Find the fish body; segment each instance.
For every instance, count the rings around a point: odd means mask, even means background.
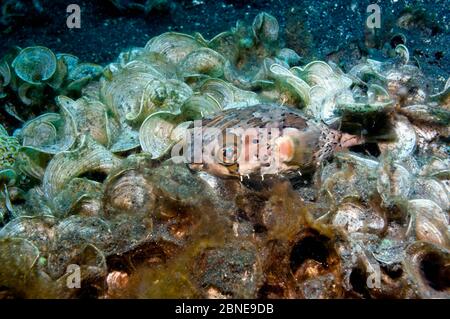
[[[325,125],[306,118],[300,111],[278,105],[260,104],[255,106],[233,109],[229,109],[195,122],[189,127],[187,137],[184,141],[185,158],[192,168],[204,170],[220,176],[251,177],[259,174],[259,176],[285,174],[289,172],[304,172],[313,170],[318,165],[336,151],[349,146],[361,143],[359,138],[329,128]]]

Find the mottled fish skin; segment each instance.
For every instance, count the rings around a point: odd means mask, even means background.
[[[225,145],[222,150],[211,152],[207,147],[213,141],[217,141],[217,132],[221,132],[225,136],[232,136],[236,141],[234,145],[236,156],[231,156],[232,160],[225,162],[222,157],[216,162],[207,161],[202,156],[200,161],[194,159],[193,152],[193,143],[188,143],[189,156],[192,168],[208,171],[214,174],[222,176],[248,177],[259,176],[264,179],[264,175],[275,175],[295,172],[299,173],[312,170],[324,160],[332,155],[335,151],[362,142],[354,140],[350,142],[349,135],[330,129],[326,125],[309,120],[299,111],[283,106],[267,104],[261,104],[253,106],[226,110],[201,120],[201,128],[202,154],[209,154],[217,159],[217,154],[228,154],[229,145]],[[259,150],[266,150],[262,153],[264,158],[257,157],[253,160],[247,157],[248,150],[252,143]],[[273,135],[262,133],[252,137],[250,142],[249,136],[243,136],[235,133],[243,130],[256,129],[255,132],[281,132]],[[189,130],[192,141],[196,135],[194,125],[190,126]],[[346,135],[346,144],[341,142]]]

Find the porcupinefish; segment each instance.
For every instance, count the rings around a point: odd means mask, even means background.
[[[184,150],[183,157],[191,168],[204,171],[224,177],[233,176],[241,178],[259,176],[263,179],[265,175],[275,175],[296,172],[300,174],[313,170],[323,161],[330,157],[334,152],[363,143],[363,138],[338,131],[304,117],[300,111],[278,105],[261,104],[242,108],[229,109],[192,123],[188,128],[186,136],[178,147]]]

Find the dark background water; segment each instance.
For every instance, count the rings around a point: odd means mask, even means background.
[[[434,90],[441,89],[448,76],[450,68],[450,56],[448,50],[450,39],[449,23],[450,15],[450,0],[346,0],[336,1],[299,0],[295,1],[283,0],[178,0],[174,1],[164,0],[115,0],[122,8],[118,8],[109,0],[58,0],[0,0],[3,9],[7,4],[16,17],[1,16],[1,28],[0,55],[13,45],[24,47],[35,45],[44,45],[57,52],[73,53],[84,61],[105,64],[114,60],[120,52],[129,47],[142,46],[153,36],[168,31],[177,31],[186,33],[201,32],[207,39],[229,29],[240,19],[250,23],[259,12],[265,11],[275,16],[279,21],[286,46],[295,50],[302,56],[303,64],[315,59],[334,60],[347,70],[362,56],[378,57],[386,52],[382,50],[395,34],[400,32],[405,35],[410,53],[418,60],[427,76],[432,80]],[[370,3],[377,3],[381,9],[381,27],[374,36],[366,33],[365,22],[369,14],[365,11]],[[81,7],[81,29],[70,29],[66,26],[67,4],[76,3]],[[128,9],[137,3],[163,3],[148,12]],[[401,19],[407,22],[399,26]]]

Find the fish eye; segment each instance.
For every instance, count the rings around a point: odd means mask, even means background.
[[[230,133],[226,133],[223,137],[218,140],[218,146],[215,150],[215,158],[217,162],[223,165],[230,166],[238,163],[237,162],[239,157],[240,143],[240,139],[237,135]]]
[[[219,150],[216,157],[219,162],[224,165],[232,165],[236,163],[238,158],[238,151],[236,146],[234,145],[227,145],[220,149]]]

